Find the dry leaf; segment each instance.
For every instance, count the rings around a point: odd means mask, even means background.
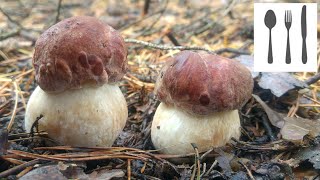
[[[294,141],[298,141],[303,139],[303,137],[309,133],[309,130],[296,125],[286,121],[284,126],[283,127],[280,132],[282,136],[282,138],[287,140]]]
[[[313,137],[315,137],[319,135],[320,133],[320,121],[318,120],[312,120],[296,117],[285,117],[284,120],[285,120],[285,124],[283,128],[282,127],[281,132],[283,139],[292,140],[302,140],[304,136],[308,134],[309,135]]]
[[[304,136],[308,134],[309,135],[313,137],[319,136],[320,132],[320,121],[318,120],[311,120],[302,118],[292,117],[286,117],[282,114],[278,113],[270,108],[266,103],[261,100],[259,96],[252,94],[254,95],[252,95],[265,111],[272,125],[277,127],[281,129],[280,133],[281,133],[283,139],[284,139],[292,141],[297,141],[302,140]]]
[[[276,112],[273,110],[263,101],[261,99],[259,96],[252,94],[252,95],[256,100],[262,107],[265,111],[269,119],[269,120],[273,126],[280,128],[282,128],[284,126],[285,122],[283,118],[285,117],[285,116],[281,114]]]
[[[107,170],[109,169],[102,169],[104,170],[95,171],[90,174],[89,177],[92,180],[107,180],[115,178],[124,178],[125,174],[123,171],[124,170],[118,169]]]
[[[308,85],[292,76],[290,73],[286,73],[282,72],[278,73],[271,73],[263,72],[265,73],[261,73],[261,77],[258,83],[259,86],[264,89],[268,89],[271,90],[272,94],[278,97],[280,97],[286,93],[290,90],[298,88],[300,88],[300,89],[308,87]]]
[[[35,180],[33,179],[40,180],[55,179],[59,180],[76,179],[89,179],[88,175],[85,174],[82,167],[81,167],[76,164],[58,162],[58,164],[45,166],[40,167],[33,170],[29,172],[20,178],[22,180]]]
[[[253,63],[253,56],[247,55],[242,55],[235,58],[238,61],[249,69],[251,73],[253,78],[257,81],[259,86],[264,89],[269,89],[274,96],[280,97],[289,91],[297,88],[302,89],[308,87],[308,85],[301,81],[297,79],[292,75],[290,73],[284,72],[275,73],[263,72],[254,72]]]
[[[45,166],[37,168],[29,172],[20,178],[20,180],[36,180],[34,179],[41,180],[54,179],[61,180],[65,180],[69,179],[65,177],[59,170],[57,166],[58,165],[48,165],[50,166]]]
[[[314,147],[309,147],[301,150],[296,154],[292,157],[300,161],[305,161],[307,160],[312,163],[314,168],[319,170],[320,168],[320,147],[319,145]]]

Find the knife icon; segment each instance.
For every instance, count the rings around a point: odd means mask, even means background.
[[[303,41],[302,46],[302,60],[303,64],[306,64],[307,62],[307,52],[306,41],[307,31],[306,12],[306,6],[305,4],[302,8],[301,17],[301,33]]]

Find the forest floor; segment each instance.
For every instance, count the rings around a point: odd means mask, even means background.
[[[253,96],[241,110],[242,134],[240,140],[233,139],[227,146],[220,148],[212,148],[207,152],[198,154],[197,152],[185,155],[165,155],[155,151],[150,138],[150,129],[153,116],[159,103],[153,93],[155,81],[161,68],[167,59],[183,49],[196,49],[200,47],[217,54],[239,61],[252,70],[253,64],[253,1],[232,1],[228,2],[204,0],[174,1],[165,0],[151,1],[147,9],[144,3],[148,1],[124,0],[76,0],[18,1],[2,0],[0,4],[0,178],[9,179],[23,178],[28,179],[109,179],[113,178],[144,179],[212,179],[216,178],[229,179],[319,179],[320,159],[320,114],[320,90],[319,73],[252,73],[255,83]],[[119,85],[128,103],[129,117],[125,128],[111,148],[87,147],[79,148],[58,145],[48,139],[46,132],[25,133],[24,118],[27,101],[36,86],[32,59],[35,43],[40,34],[54,24],[63,19],[80,15],[93,16],[112,26],[120,32],[127,42],[129,69]],[[318,38],[320,33],[319,17],[318,19]],[[320,55],[320,49],[318,44],[318,63]],[[34,173],[26,177],[30,172]]]

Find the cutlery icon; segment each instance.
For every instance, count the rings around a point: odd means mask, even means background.
[[[290,64],[291,62],[290,44],[289,31],[291,27],[292,21],[292,17],[291,10],[287,10],[289,11],[285,11],[285,26],[287,30],[287,41],[286,56],[286,64]]]
[[[269,41],[268,58],[268,63],[271,64],[273,63],[273,59],[272,46],[272,40],[271,31],[274,26],[275,26],[276,22],[276,18],[275,14],[273,10],[268,10],[265,15],[264,21],[266,26],[269,28]]]
[[[306,64],[307,62],[307,50],[306,43],[307,29],[306,22],[307,24],[306,19],[306,6],[305,4],[302,8],[301,17],[301,33],[303,41],[302,48],[302,60],[303,64]]]

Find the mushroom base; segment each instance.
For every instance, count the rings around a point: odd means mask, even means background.
[[[29,132],[34,121],[41,115],[44,115],[38,122],[39,130],[43,130],[47,132],[49,137],[58,142],[65,145],[78,146],[112,146],[113,143],[125,126],[128,114],[126,101],[119,87],[115,85],[106,84],[99,87],[85,87],[81,89],[73,90],[68,90],[61,93],[54,94],[46,93],[38,86],[32,94],[29,100],[26,111],[25,120],[25,127],[28,133]]]
[[[201,115],[191,115],[173,106],[169,106],[163,103],[161,103],[157,109],[152,123],[151,132],[151,138],[155,148],[166,154],[186,154],[195,152],[191,144],[191,143],[195,143],[197,146],[200,153],[208,150],[212,147],[219,147],[223,146],[233,137],[237,139],[240,137],[240,121],[238,113],[238,110],[227,111],[214,113],[214,114],[205,116]]]

